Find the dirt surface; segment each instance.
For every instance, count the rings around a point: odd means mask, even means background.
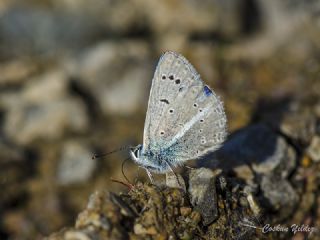
[[[189,239],[203,238],[210,239],[319,239],[319,233],[310,233],[306,226],[320,229],[319,163],[320,158],[320,66],[319,1],[238,0],[234,1],[152,1],[146,0],[100,1],[41,0],[17,1],[1,0],[0,5],[0,189],[0,239],[41,239],[45,237],[67,239],[92,239],[96,236],[120,238]],[[121,169],[124,159],[128,158],[128,151],[120,151],[101,159],[91,160],[92,155],[112,151],[122,146],[136,145],[142,142],[143,128],[152,76],[158,60],[162,53],[168,49],[182,54],[192,63],[206,83],[220,96],[224,104],[228,121],[229,137],[220,150],[200,161],[188,162],[195,170],[185,168],[176,170],[183,178],[183,187],[176,184],[174,176],[157,176],[158,186],[150,185],[145,173],[129,160],[124,167],[125,174],[133,184],[132,189],[109,179],[125,181]],[[293,223],[301,227],[301,232],[292,233],[290,227]],[[261,228],[268,224],[275,228],[261,235]]]

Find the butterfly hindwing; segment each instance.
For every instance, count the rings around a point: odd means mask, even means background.
[[[188,111],[191,116],[185,119],[183,126],[174,136],[170,142],[168,147],[173,149],[176,154],[176,161],[183,161],[200,157],[218,148],[225,139],[226,135],[226,119],[222,103],[220,100],[209,87],[205,86],[197,93],[196,98],[193,98],[188,101],[180,108],[183,113]],[[167,127],[171,128],[176,123],[170,122]],[[176,108],[180,109],[177,105]]]

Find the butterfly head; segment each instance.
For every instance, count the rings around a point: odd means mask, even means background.
[[[130,154],[132,158],[139,166],[149,170],[153,172],[162,172],[164,171],[163,166],[159,165],[161,164],[156,164],[150,156],[150,154],[144,152],[143,149],[143,145],[140,144],[135,147],[130,148]]]

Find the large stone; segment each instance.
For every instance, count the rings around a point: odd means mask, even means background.
[[[315,113],[316,109],[312,109],[311,104],[305,101],[298,101],[290,99],[286,99],[282,100],[280,99],[279,103],[275,102],[273,104],[267,103],[262,103],[260,109],[257,109],[256,117],[261,121],[269,125],[273,128],[277,130],[287,137],[293,143],[298,147],[304,147],[310,144],[312,137],[316,134],[317,118]]]
[[[88,147],[83,144],[74,141],[70,141],[63,144],[63,146],[60,159],[57,170],[57,179],[58,183],[62,185],[66,185],[78,183],[83,183],[89,180],[92,175],[96,165],[96,161],[91,160],[92,154]]]
[[[2,12],[0,12],[1,16],[0,26],[1,44],[1,53],[6,56],[19,56],[34,54],[50,54],[59,52],[61,54],[67,51],[76,50],[88,43],[92,36],[102,31],[102,26],[95,21],[93,17],[73,12],[66,13],[65,11],[40,7],[34,5],[32,8],[32,3],[28,4],[28,7],[22,6],[17,2]]]
[[[311,141],[310,145],[307,147],[306,151],[307,153],[313,161],[318,162],[320,161],[320,137],[318,136],[314,136]]]
[[[264,208],[267,209],[278,212],[278,218],[284,219],[294,212],[295,208],[298,204],[299,198],[295,190],[292,186],[287,180],[279,178],[279,176],[273,175],[266,175],[261,178],[260,187],[262,191],[264,198],[261,202],[264,204]]]
[[[128,115],[133,113],[143,105],[146,105],[148,92],[151,82],[153,69],[148,60],[148,53],[147,46],[144,42],[138,41],[132,41],[124,42],[120,44],[111,41],[101,43],[94,47],[87,50],[78,59],[69,59],[66,63],[66,67],[70,74],[74,77],[78,84],[94,97],[105,115],[114,114]]]
[[[215,180],[215,176],[214,172],[208,169],[204,168],[194,169],[190,170],[189,177],[189,186],[188,191],[190,198],[191,203],[195,208],[195,209],[199,211],[203,219],[203,224],[208,225],[214,221],[218,217],[217,198]]]
[[[17,59],[0,64],[0,70],[1,74],[0,79],[0,87],[17,86],[22,85],[28,78],[30,76],[35,73],[38,69],[38,64],[35,62],[27,58],[23,58],[25,59]]]
[[[31,80],[20,92],[7,93],[1,96],[0,101],[7,112],[4,123],[4,131],[11,139],[21,144],[28,144],[35,140],[44,139],[51,140],[61,138],[67,131],[74,132],[84,132],[88,127],[88,119],[84,103],[79,99],[68,95],[68,86],[67,77],[63,71],[55,70]]]
[[[264,124],[256,124],[245,128],[231,135],[230,137],[219,150],[212,155],[202,161],[199,161],[199,165],[213,168],[216,167],[220,167],[226,170],[233,170],[237,172],[239,176],[249,179],[253,177],[251,170],[248,166],[251,166],[256,173],[262,174],[279,173],[283,179],[290,174],[296,165],[296,154],[293,148],[286,142],[284,138],[274,132]]]

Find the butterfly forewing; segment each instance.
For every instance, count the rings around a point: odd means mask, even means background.
[[[184,94],[187,87],[191,85],[186,83],[186,81],[182,82],[182,80],[188,80],[192,82],[191,78],[196,76],[186,63],[185,64],[179,56],[175,53],[171,52],[164,53],[160,59],[153,78],[150,93],[148,107],[145,124],[144,133],[144,144],[145,148],[151,145],[155,146],[154,145],[160,142],[163,144],[164,136],[168,136],[168,132],[164,133],[159,128],[159,123],[162,119],[166,117],[170,107],[176,99],[179,88],[184,86]],[[197,84],[201,87],[201,81]],[[178,78],[177,73],[180,73]]]

